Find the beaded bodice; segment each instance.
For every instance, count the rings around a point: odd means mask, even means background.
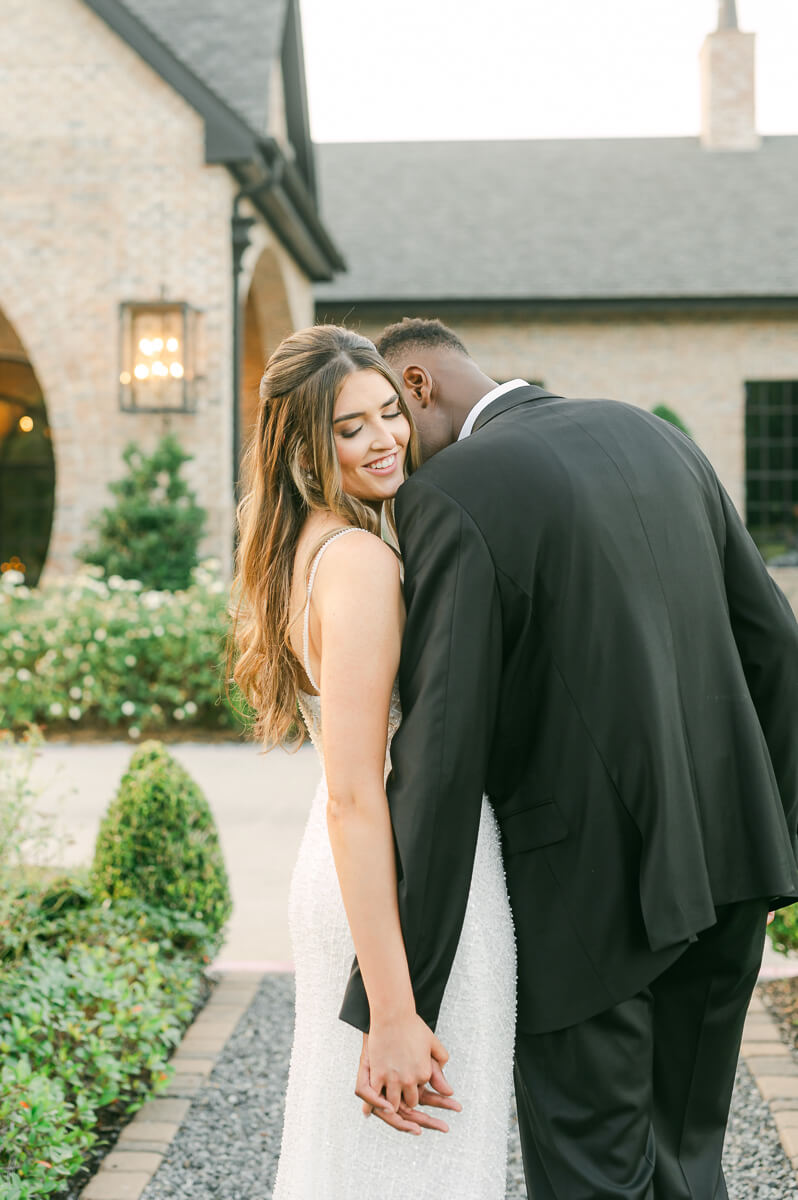
[[[321,701],[319,696],[300,691],[298,695],[298,704],[312,742],[323,764],[323,745],[322,730]],[[385,769],[386,780],[391,767],[390,758],[390,749],[392,740],[401,722],[401,709],[399,697],[398,685],[395,684],[391,696],[387,735]]]

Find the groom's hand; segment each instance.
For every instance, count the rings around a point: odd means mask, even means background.
[[[370,1065],[368,1036],[364,1035],[357,1082],[355,1092],[363,1101],[363,1112],[366,1117],[373,1113],[386,1123],[400,1131],[417,1135],[425,1128],[448,1133],[448,1126],[442,1121],[407,1104],[402,1098],[395,1108],[373,1085]],[[461,1106],[452,1095],[452,1089],[444,1077],[441,1065],[436,1059],[430,1058],[428,1084],[421,1084],[418,1090],[418,1104],[461,1112]],[[432,1035],[444,1062],[449,1057],[438,1040]]]

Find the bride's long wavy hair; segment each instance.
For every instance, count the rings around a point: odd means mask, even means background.
[[[238,540],[229,612],[232,619],[227,648],[226,689],[233,680],[256,713],[252,733],[266,747],[304,740],[304,728],[297,718],[297,694],[301,681],[300,668],[290,644],[289,610],[297,543],[305,522],[312,511],[326,509],[346,523],[380,534],[380,512],[343,490],[333,431],[334,404],[348,375],[368,368],[382,374],[397,391],[400,409],[410,422],[411,434],[405,456],[406,477],[420,462],[417,436],[410,412],[402,398],[399,381],[368,338],[336,325],[322,325],[294,332],[281,343],[268,360],[259,388],[260,400],[255,427],[242,459],[242,497],[236,509]],[[385,516],[393,527],[393,502],[388,501]]]

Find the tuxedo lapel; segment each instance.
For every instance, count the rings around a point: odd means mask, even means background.
[[[562,399],[562,397],[544,390],[534,385],[528,385],[523,387],[519,387],[503,394],[485,408],[478,416],[473,427],[472,434],[476,432],[484,425],[496,417],[521,404],[551,399]]]

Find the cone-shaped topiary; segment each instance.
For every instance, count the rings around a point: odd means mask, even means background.
[[[215,934],[220,931],[231,911],[229,887],[215,823],[205,796],[189,774],[170,755],[161,742],[149,740],[135,751],[99,829],[91,872],[92,886],[101,899],[133,898],[151,906],[183,912],[204,922]]]
[[[194,495],[180,473],[182,466],[193,457],[183,450],[173,434],[165,434],[151,454],[146,454],[134,443],[129,443],[122,454],[129,474],[107,485],[117,500],[115,505],[104,508],[92,524],[97,532],[96,545],[82,547],[76,556],[84,562],[100,566],[107,576],[117,575],[127,579],[138,579],[146,588],[175,591],[187,588],[191,581],[191,571],[198,563],[198,547],[206,517],[205,510],[196,504]]]

